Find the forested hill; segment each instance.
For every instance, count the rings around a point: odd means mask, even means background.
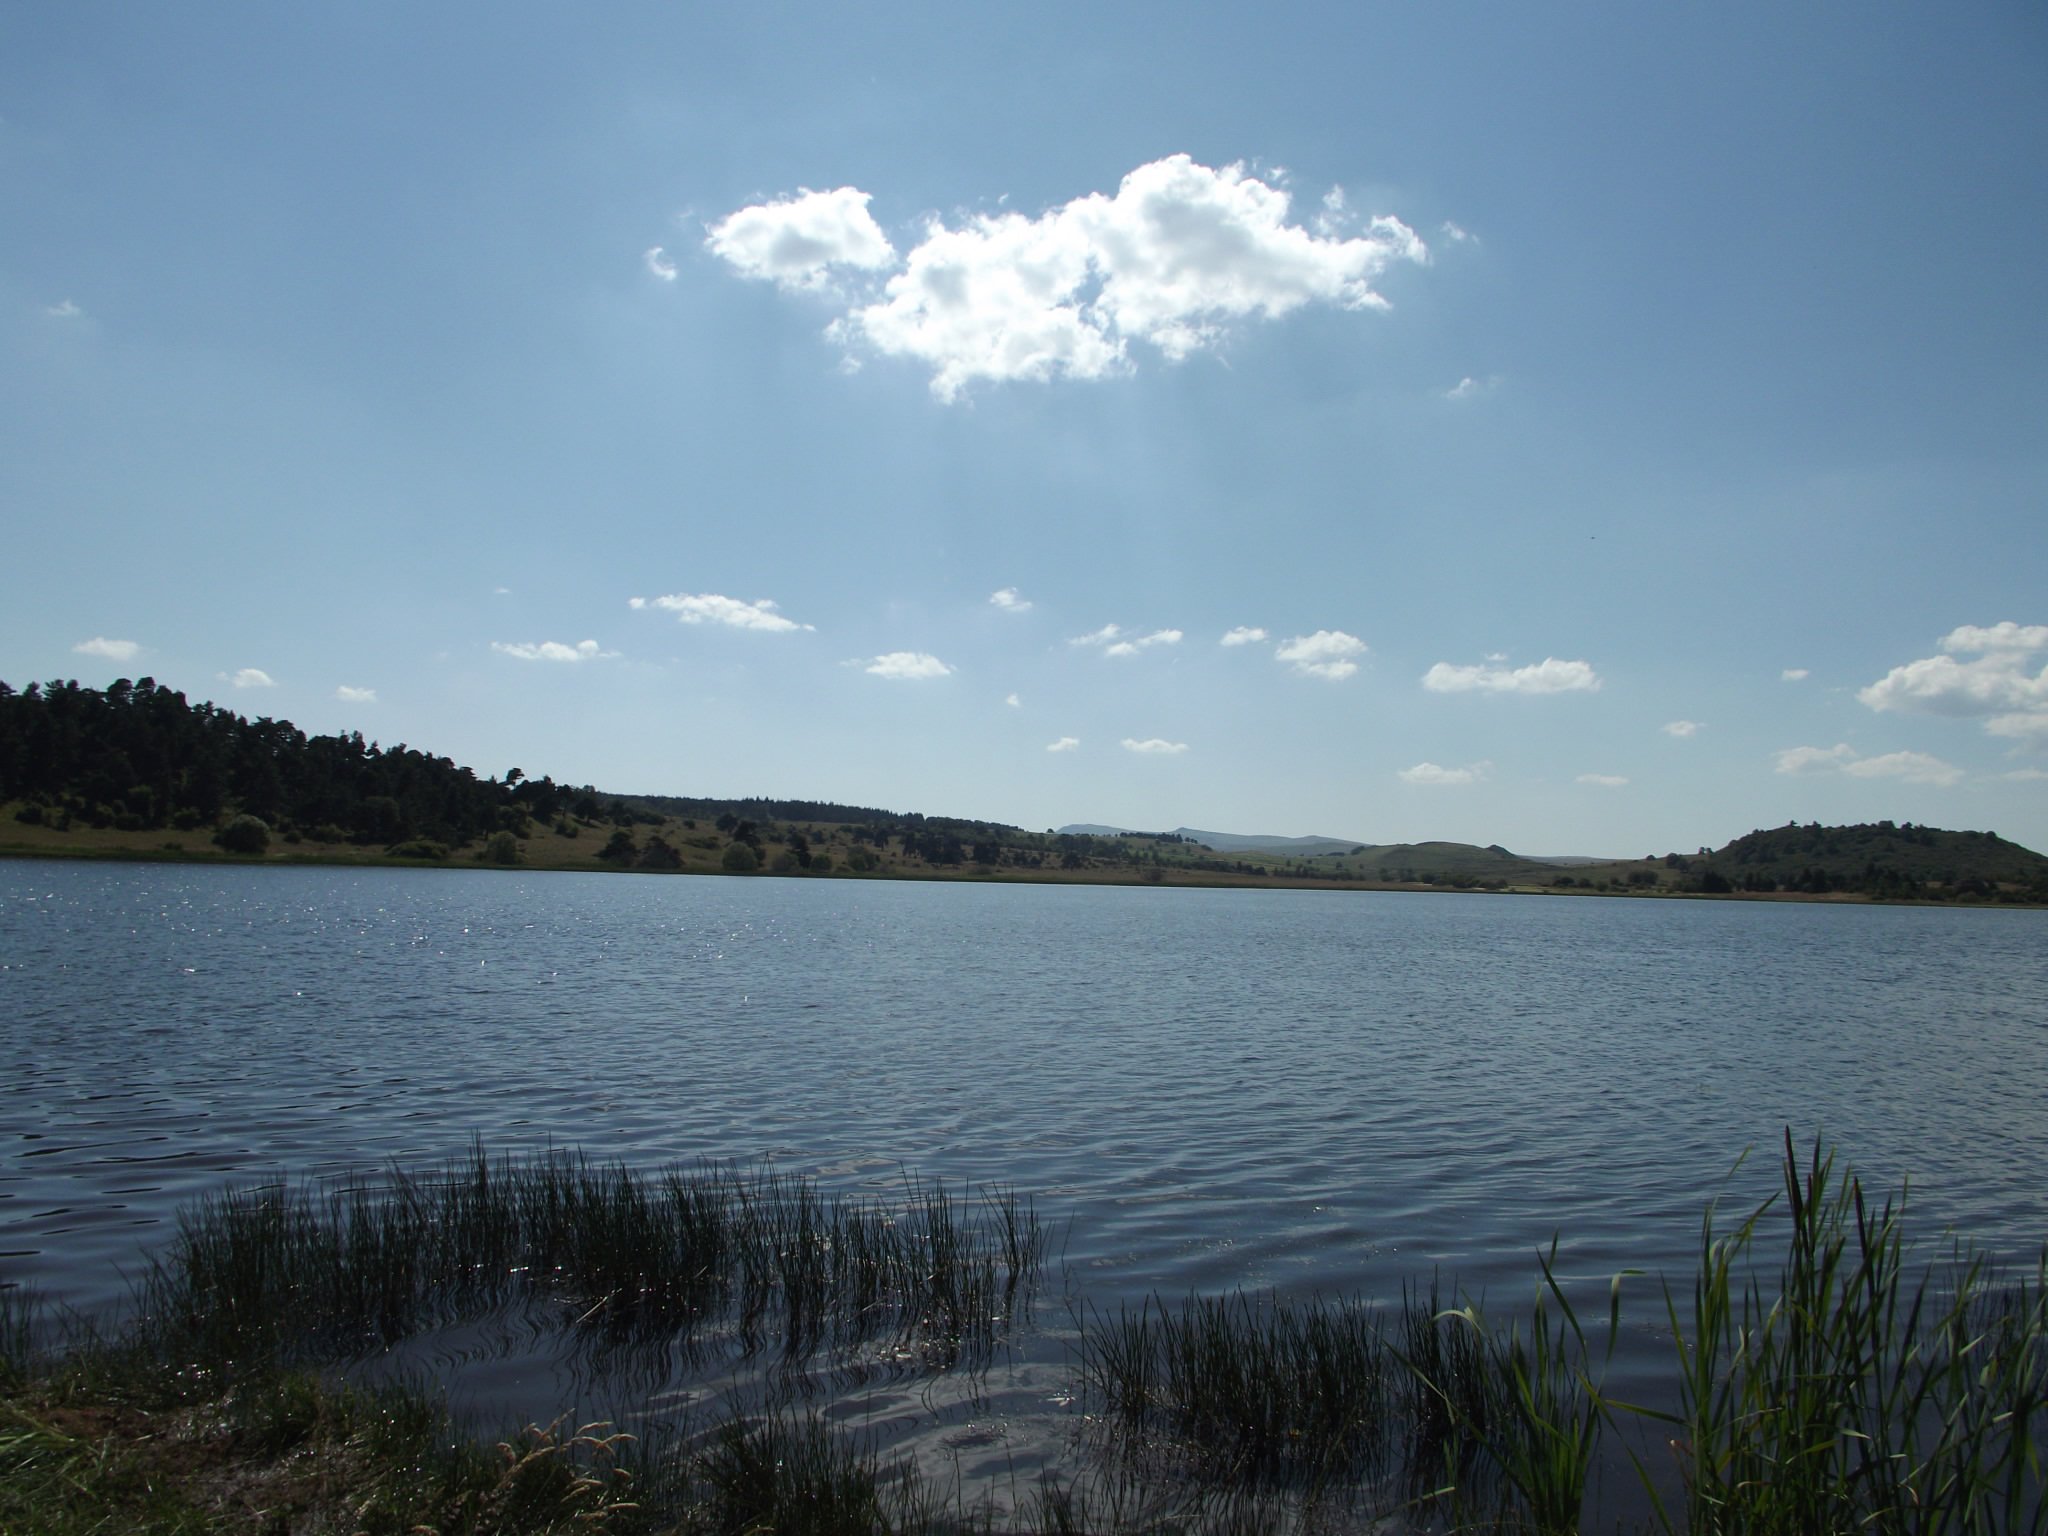
[[[1707,856],[1706,865],[1737,890],[1782,890],[1812,893],[1851,891],[1865,894],[1911,896],[1932,885],[1958,894],[2005,885],[2048,890],[2048,858],[1988,832],[1947,830],[1888,822],[1829,827],[1815,823],[1751,832]]]
[[[301,831],[320,840],[384,846],[420,839],[456,847],[532,818],[547,819],[577,806],[598,815],[593,793],[510,772],[504,781],[479,778],[469,769],[403,745],[383,749],[359,735],[309,737],[286,720],[248,719],[208,703],[195,704],[146,677],[96,690],[69,681],[30,686],[19,692],[0,682],[0,802],[23,801],[20,820],[140,831],[157,828],[200,829],[235,814],[257,817],[274,831]]]

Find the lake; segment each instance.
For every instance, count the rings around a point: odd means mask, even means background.
[[[1705,1203],[1723,1194],[1732,1209],[1771,1191],[1782,1133],[1824,1134],[1876,1185],[1911,1179],[1918,1231],[1952,1227],[2007,1255],[2032,1256],[2048,1231],[2048,912],[1531,897],[28,862],[0,862],[0,1278],[88,1310],[114,1305],[181,1202],[228,1183],[491,1151],[570,1147],[648,1167],[715,1156],[813,1174],[828,1186],[889,1192],[908,1171],[958,1184],[1015,1186],[1060,1224],[1058,1290],[1085,1307],[1241,1287],[1395,1298],[1437,1270],[1507,1309],[1533,1295],[1536,1251],[1556,1237],[1565,1276],[1590,1285],[1625,1267],[1689,1277]],[[1067,1318],[1055,1305],[1009,1381],[974,1409],[1019,1424],[1056,1419]],[[1652,1371],[1657,1292],[1643,1286],[1624,1374]],[[902,1439],[961,1416],[904,1393]]]

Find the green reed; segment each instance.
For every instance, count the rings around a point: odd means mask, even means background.
[[[1689,1320],[1667,1293],[1683,1398],[1672,1446],[1684,1481],[1683,1521],[1659,1502],[1658,1515],[1666,1530],[1757,1533],[2041,1531],[2048,1528],[2039,1437],[2048,1416],[2048,1271],[2041,1260],[2020,1283],[2003,1287],[1983,1257],[1961,1248],[1946,1262],[1915,1266],[1903,1226],[1904,1194],[1873,1208],[1854,1174],[1836,1171],[1833,1156],[1817,1141],[1803,1169],[1787,1134],[1782,1168],[1787,1244],[1774,1291],[1767,1290],[1749,1262],[1772,1197],[1723,1237],[1706,1217]]]
[[[389,1346],[426,1329],[513,1305],[538,1306],[559,1325],[606,1341],[689,1341],[711,1328],[743,1353],[771,1352],[793,1361],[818,1349],[885,1337],[928,1364],[984,1361],[1011,1317],[1027,1303],[1044,1255],[1045,1238],[1029,1202],[1005,1192],[963,1202],[939,1184],[910,1180],[900,1202],[828,1196],[803,1177],[713,1164],[650,1176],[568,1155],[493,1161],[480,1152],[429,1175],[396,1170],[369,1184],[231,1189],[185,1210],[169,1248],[149,1269],[139,1296],[148,1331],[168,1346],[219,1361],[336,1359]]]

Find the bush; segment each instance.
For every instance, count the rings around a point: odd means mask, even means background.
[[[682,861],[679,851],[658,833],[652,835],[641,851],[636,862],[637,868],[653,871],[675,871],[681,869]]]
[[[259,818],[246,813],[234,817],[214,835],[214,841],[227,852],[242,855],[261,855],[267,851],[271,836],[270,827]]]
[[[510,830],[501,830],[491,834],[478,856],[481,861],[504,866],[516,865],[522,861],[517,837]]]
[[[732,873],[751,873],[759,870],[760,864],[758,856],[751,847],[744,843],[735,842],[727,846],[721,860],[722,869]]]
[[[38,804],[27,804],[16,811],[14,818],[18,823],[34,826],[44,825],[45,820],[45,808]]]
[[[420,838],[408,840],[386,848],[387,856],[397,858],[444,861],[449,857],[451,850],[448,844],[430,839]]]

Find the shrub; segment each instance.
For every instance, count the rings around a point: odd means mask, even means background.
[[[425,838],[416,838],[387,847],[386,852],[389,857],[425,860],[444,861],[449,857],[451,850],[448,844]]]
[[[26,804],[16,811],[14,818],[18,823],[34,826],[43,825],[45,820],[45,808],[38,804]]]
[[[248,814],[240,814],[233,818],[215,834],[214,841],[227,852],[242,855],[260,855],[266,852],[269,846],[271,835],[269,826],[259,818]]]
[[[748,844],[735,842],[727,846],[721,860],[722,869],[732,873],[751,873],[759,870],[760,864],[758,856]]]
[[[516,865],[521,862],[521,853],[517,837],[510,830],[501,830],[491,834],[478,856],[482,862],[506,866]]]

